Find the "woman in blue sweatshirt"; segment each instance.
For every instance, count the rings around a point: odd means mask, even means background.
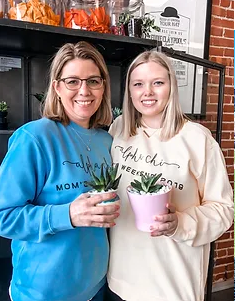
[[[114,219],[119,215],[119,205],[96,206],[99,202],[115,197],[112,193],[89,197],[88,190],[84,182],[90,180],[90,167],[98,174],[102,164],[111,165],[110,149],[112,141],[111,136],[99,127],[110,125],[111,119],[110,82],[107,68],[103,58],[99,52],[89,44],[85,42],[80,42],[76,44],[66,44],[57,52],[50,69],[50,80],[44,104],[43,116],[40,120],[29,122],[18,129],[9,140],[9,148],[0,168],[0,235],[7,238],[12,239],[12,252],[13,272],[10,288],[11,300],[16,301],[73,301],[102,300],[102,288],[105,282],[109,251],[106,229],[115,225]]]

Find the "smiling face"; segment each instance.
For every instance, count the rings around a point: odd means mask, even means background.
[[[134,69],[130,75],[130,80],[129,87],[130,93],[134,107],[142,114],[142,119],[149,127],[154,128],[160,128],[162,114],[165,107],[168,102],[170,93],[170,86],[171,86],[169,77],[168,72],[164,67],[157,63],[152,61],[145,63],[141,64]]]
[[[89,128],[89,122],[91,117],[98,109],[102,101],[104,90],[104,85],[97,89],[90,89],[87,85],[86,81],[82,81],[81,88],[74,91],[68,89],[63,81],[56,81],[56,79],[53,83],[54,88],[57,94],[61,99],[62,104],[66,113],[70,120],[85,128]],[[65,64],[62,70],[61,79],[66,78],[74,78],[87,79],[95,77],[100,77],[101,75],[100,71],[96,64],[92,60],[88,59],[81,59],[77,58],[70,61]],[[74,83],[70,82],[72,84]]]

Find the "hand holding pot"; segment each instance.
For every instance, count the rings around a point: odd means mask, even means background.
[[[166,206],[168,208],[169,212],[168,214],[158,215],[154,216],[154,220],[158,223],[155,223],[150,226],[151,236],[156,237],[154,236],[159,236],[164,235],[168,236],[172,235],[175,231],[178,225],[178,217],[176,213],[176,209],[175,205],[171,204],[168,203]]]
[[[135,221],[137,229],[141,231],[147,232],[151,232],[150,227],[154,220],[154,214],[163,215],[168,213],[168,209],[166,205],[170,203],[171,196],[172,186],[167,183],[162,181],[158,182],[158,181],[162,174],[154,175],[147,176],[141,176],[141,182],[134,180],[127,188],[127,192],[130,203],[135,216]],[[160,222],[156,222],[157,225]]]
[[[106,201],[115,197],[116,197],[116,193],[107,193],[103,194],[93,195],[92,196],[87,193],[82,194],[77,198],[70,204],[69,215],[70,213],[71,224],[75,227],[101,227],[108,228],[114,226],[115,224],[114,220],[119,216],[119,210],[120,206],[117,203],[104,206],[95,206],[103,201]]]

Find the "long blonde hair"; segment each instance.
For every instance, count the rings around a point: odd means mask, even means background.
[[[86,59],[90,59],[96,64],[100,71],[102,77],[104,81],[104,92],[101,104],[97,111],[93,115],[90,120],[90,128],[102,126],[109,126],[112,120],[111,101],[110,83],[110,79],[107,67],[103,57],[99,51],[87,42],[81,41],[76,44],[68,43],[61,47],[55,56],[53,60],[50,68],[49,79],[49,84],[44,103],[42,112],[42,116],[53,120],[62,122],[65,125],[69,124],[69,119],[65,112],[64,108],[55,91],[53,87],[53,81],[58,79],[61,76],[63,68],[66,63],[76,58]]]
[[[123,106],[123,120],[122,131],[124,138],[128,139],[128,137],[136,135],[137,126],[138,127],[142,126],[141,119],[141,113],[136,110],[132,102],[130,95],[130,91],[129,87],[131,74],[135,68],[142,64],[150,62],[154,62],[160,65],[166,69],[168,73],[170,82],[170,93],[168,102],[165,107],[162,115],[161,126],[161,140],[165,141],[175,136],[180,130],[185,122],[186,117],[183,113],[180,106],[179,101],[179,96],[178,91],[177,80],[172,65],[170,61],[166,55],[155,50],[150,50],[142,53],[136,57],[129,67],[127,72],[124,97]]]

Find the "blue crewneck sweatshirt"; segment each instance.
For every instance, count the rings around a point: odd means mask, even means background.
[[[108,260],[108,243],[105,229],[92,227],[72,227],[69,215],[69,204],[82,193],[86,192],[90,189],[83,184],[91,179],[88,170],[90,165],[98,174],[102,163],[111,164],[110,150],[112,139],[108,133],[100,129],[85,129],[72,122],[67,126],[42,117],[42,119],[25,124],[14,133],[9,141],[9,149],[0,168],[0,236],[12,239],[13,267],[13,274],[11,284],[11,292],[13,301],[86,301],[94,296],[105,282]],[[92,151],[87,151],[87,144]]]

